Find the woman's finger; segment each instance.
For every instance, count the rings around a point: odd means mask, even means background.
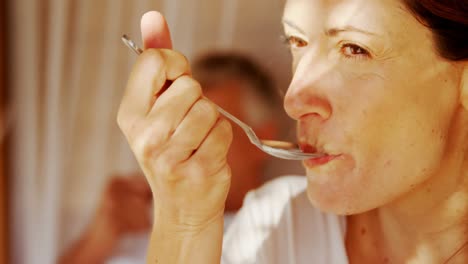
[[[137,119],[143,118],[148,112],[154,99],[153,100],[153,95],[161,89],[166,81],[166,64],[163,57],[158,50],[151,49],[146,51],[139,56],[131,73],[127,85],[118,114],[118,120],[124,133],[128,133],[127,125],[132,126],[135,124],[122,124],[122,121],[133,122]]]
[[[191,69],[190,64],[187,58],[181,53],[168,49],[160,49],[160,53],[167,65],[166,70],[166,79],[172,81],[183,75],[191,75]]]
[[[226,158],[232,139],[232,128],[230,123],[224,118],[219,118],[213,128],[193,155],[186,162],[186,167],[191,168],[199,167],[202,163],[204,171],[201,172],[201,177],[215,174],[226,162]]]
[[[167,159],[171,159],[175,162],[181,162],[187,159],[201,144],[218,119],[219,115],[213,103],[205,99],[200,99],[195,103],[179,125],[169,140],[168,144],[172,146],[169,150],[168,148],[164,154]]]
[[[130,76],[118,115],[122,119],[128,120],[128,117],[144,117],[151,109],[156,97],[165,86],[167,80],[173,80],[179,77],[190,73],[190,68],[189,63],[184,56],[177,52],[169,50],[162,50],[148,49],[139,56]]]
[[[152,48],[159,49],[172,49],[172,43],[169,28],[163,16],[159,12],[155,11],[151,11],[146,13],[142,16],[141,23],[141,32],[145,50],[146,49]]]
[[[167,135],[170,136],[175,130],[189,110],[202,95],[202,89],[199,83],[190,77],[186,76],[182,76],[174,81],[167,91],[162,94],[154,104],[152,109],[148,116],[150,122],[156,122],[163,123],[166,125],[160,128],[167,130]]]

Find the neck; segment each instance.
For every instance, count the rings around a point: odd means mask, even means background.
[[[437,173],[408,193],[387,205],[365,213],[348,217],[348,235],[347,240],[348,252],[356,252],[351,258],[372,260],[368,263],[468,263],[468,157],[466,147],[463,148],[459,146],[467,146],[467,134],[462,131],[467,131],[468,122],[461,122],[456,125],[465,127],[455,130],[463,132],[451,141],[456,143],[449,147]]]

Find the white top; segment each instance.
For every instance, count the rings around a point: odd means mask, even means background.
[[[342,264],[348,263],[344,241],[346,224],[345,218],[321,212],[312,206],[308,200],[306,192],[306,178],[302,176],[289,176],[276,179],[266,184],[259,189],[248,193],[244,201],[243,207],[239,212],[224,237],[222,263],[227,264],[241,263],[246,264],[252,263],[281,264],[323,263]]]

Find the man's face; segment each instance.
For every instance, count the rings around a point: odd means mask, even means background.
[[[243,100],[244,96],[242,92],[243,91],[240,83],[236,81],[228,81],[214,85],[211,87],[203,88],[205,96],[230,113],[248,124],[249,119],[246,114],[248,110],[243,109]],[[234,124],[233,125],[233,139],[228,156],[228,161],[231,167],[233,175],[233,178],[243,177],[243,175],[235,175],[243,171],[249,170],[249,166],[256,160],[260,151],[256,147],[252,145],[247,137],[241,128]]]
[[[241,207],[246,192],[259,186],[261,182],[262,173],[261,166],[267,156],[253,145],[250,142],[248,138],[239,126],[232,124],[233,132],[233,140],[227,158],[232,171],[231,186],[230,191],[226,203],[226,210],[231,211],[235,211]],[[250,110],[245,109],[244,102],[246,95],[242,93],[246,87],[241,87],[242,84],[236,81],[227,81],[208,87],[203,87],[205,96],[230,113],[241,120],[249,124],[249,119],[246,114]]]

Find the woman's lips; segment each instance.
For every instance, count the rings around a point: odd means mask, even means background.
[[[317,151],[317,149],[313,146],[308,144],[304,144],[302,143],[298,145],[303,152],[308,153],[316,153]]]
[[[321,151],[317,151],[317,148],[308,144],[300,144],[300,147],[303,152],[310,153],[315,153],[319,152],[324,154],[324,156],[304,160],[305,165],[309,167],[314,167],[326,164],[339,156],[340,155],[330,155],[326,153]]]
[[[304,160],[305,165],[308,167],[314,167],[326,164],[339,156],[337,155],[326,155],[325,153],[325,156],[315,158]]]

